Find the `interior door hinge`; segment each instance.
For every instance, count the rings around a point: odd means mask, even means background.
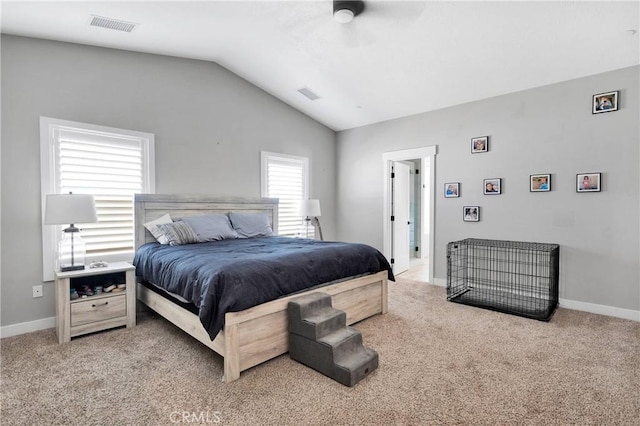
[[[391,178],[394,179],[395,178],[395,174],[393,171],[391,174]]]
[[[390,260],[390,264],[394,264],[395,262],[394,258],[391,258]]]
[[[391,221],[395,221],[395,216],[392,215],[391,217]]]

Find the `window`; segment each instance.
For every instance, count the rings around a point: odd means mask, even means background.
[[[82,224],[82,237],[86,244],[86,261],[103,260],[109,261],[132,260],[134,247],[134,226],[133,193],[154,193],[154,134],[104,127],[41,117],[41,129],[42,209],[44,214],[46,194],[73,193],[91,194],[95,197],[98,223]],[[53,279],[53,274],[56,248],[61,235],[62,226],[43,225],[43,268],[45,281]]]
[[[299,235],[302,227],[302,218],[299,214],[299,201],[308,198],[309,189],[309,158],[290,156],[262,151],[261,155],[262,187],[262,197],[279,198],[278,235],[294,237]]]

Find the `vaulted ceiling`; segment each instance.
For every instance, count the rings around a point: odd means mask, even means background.
[[[1,24],[3,33],[211,61],[219,64],[334,130],[342,130],[639,64],[639,2],[593,1],[510,2],[410,1],[367,0],[364,11],[348,24],[337,23],[332,17],[332,1],[235,1],[58,2],[2,1]],[[138,24],[132,32],[125,32],[90,26],[92,15]],[[320,97],[312,101],[298,91],[304,87]],[[604,86],[603,91],[619,89]]]

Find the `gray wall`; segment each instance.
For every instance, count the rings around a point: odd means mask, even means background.
[[[5,326],[54,316],[53,287],[50,283],[44,285],[44,298],[33,299],[31,286],[42,283],[39,117],[43,116],[154,133],[156,144],[156,193],[202,193],[219,195],[260,197],[260,150],[310,157],[311,179],[311,196],[322,201],[322,226],[327,238],[335,238],[335,132],[309,118],[215,63],[3,35],[1,58],[2,121],[1,252],[1,324]]]
[[[381,249],[383,244],[382,225],[383,203],[382,152],[434,145],[439,146],[436,160],[435,253],[434,278],[446,280],[446,242],[472,237],[560,243],[561,247],[560,298],[640,311],[639,236],[639,66],[624,69],[350,130],[338,134],[337,219],[339,235],[345,240],[365,242]],[[620,89],[620,111],[597,115],[591,115],[591,95]],[[575,193],[576,173],[603,172],[603,191],[599,193]],[[529,174],[552,173],[552,191],[548,193],[529,193]],[[503,195],[485,197],[481,191],[483,178],[503,178]],[[489,153],[470,154],[470,137],[490,135]],[[471,223],[462,221],[462,205],[481,205],[481,222]],[[443,184],[450,181],[461,181],[461,198],[443,199]]]

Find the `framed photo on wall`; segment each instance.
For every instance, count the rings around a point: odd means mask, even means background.
[[[479,222],[480,218],[480,207],[478,206],[464,206],[463,209],[463,221],[468,222]]]
[[[598,172],[596,173],[587,173],[577,174],[576,181],[576,192],[600,192],[601,190],[602,173]]]
[[[530,192],[547,192],[551,190],[551,174],[538,174],[536,175],[530,175]]]
[[[484,195],[497,195],[501,194],[501,178],[494,178],[490,179],[484,179],[483,184],[483,191]]]
[[[450,182],[444,184],[444,197],[447,198],[456,198],[460,196],[460,183],[458,182]]]
[[[604,93],[593,95],[592,108],[592,114],[596,114],[617,111],[618,109],[618,101],[619,91],[611,91],[613,92]]]
[[[485,136],[481,137],[476,137],[471,139],[471,153],[478,153],[487,152],[488,150],[488,142],[489,138],[488,136]]]

